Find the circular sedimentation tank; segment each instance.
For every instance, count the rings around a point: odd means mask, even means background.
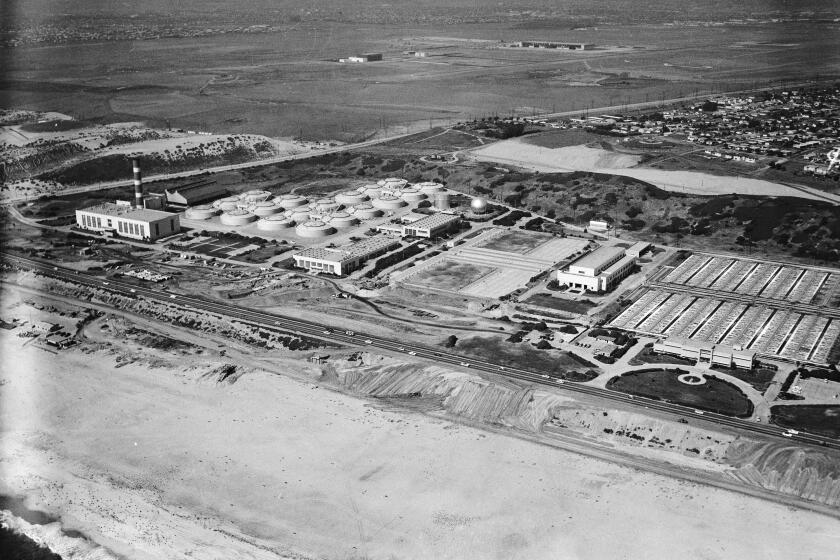
[[[346,205],[354,205],[366,201],[369,197],[363,192],[352,190],[338,193],[335,197],[335,201],[341,204]]]
[[[220,210],[211,205],[198,205],[200,206],[190,207],[186,210],[186,219],[205,220],[211,218],[219,213]]]
[[[323,221],[313,220],[296,226],[295,233],[299,236],[305,238],[323,238],[336,233],[336,229]]]
[[[213,206],[220,209],[229,208],[235,208],[240,199],[238,196],[229,196],[217,200],[213,202]]]
[[[239,226],[246,225],[257,220],[257,216],[246,210],[239,209],[223,213],[220,218],[222,225]]]
[[[381,186],[377,184],[367,184],[360,188],[360,192],[362,192],[371,199],[379,195],[383,190]]]
[[[285,209],[295,208],[306,205],[309,202],[307,198],[300,195],[292,194],[284,194],[277,198],[278,204]]]
[[[282,208],[276,205],[273,202],[265,201],[253,203],[249,208],[251,212],[260,217],[268,216],[276,214],[282,211]]]
[[[398,196],[407,202],[411,203],[420,201],[425,199],[426,195],[415,188],[411,187],[405,187],[399,191]]]
[[[378,181],[377,184],[386,189],[392,190],[399,189],[407,185],[407,180],[398,178],[391,177]]]
[[[268,200],[271,196],[271,193],[268,191],[260,190],[251,190],[241,194],[240,197],[243,200],[250,202],[260,202]]]
[[[397,196],[387,194],[383,194],[372,200],[372,205],[377,208],[384,210],[396,210],[406,205],[406,202]]]
[[[309,206],[314,211],[318,213],[326,213],[334,211],[339,209],[341,205],[332,197],[323,198],[316,201]]]
[[[298,208],[288,212],[288,217],[296,223],[301,224],[310,221],[310,210],[307,208]]]
[[[382,211],[376,208],[371,203],[364,203],[356,205],[352,209],[352,214],[361,220],[367,220],[376,218],[382,216]]]
[[[329,225],[339,229],[348,228],[356,225],[360,222],[357,217],[353,216],[348,213],[343,211],[332,213],[328,220]]]
[[[238,202],[227,201],[219,203],[216,207],[217,209],[223,212],[227,212],[234,211],[240,208]]]
[[[257,228],[264,231],[280,231],[292,227],[293,223],[290,219],[282,215],[271,215],[273,216],[268,216],[261,219],[257,222]]]
[[[415,188],[428,195],[439,192],[444,189],[443,185],[433,182],[424,182],[413,185]]]

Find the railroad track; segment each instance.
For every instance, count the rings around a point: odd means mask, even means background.
[[[582,394],[632,406],[734,428],[752,433],[840,450],[840,440],[803,432],[793,433],[781,427],[760,424],[711,412],[707,412],[677,404],[625,394],[611,390],[563,380],[538,371],[500,365],[491,361],[468,357],[427,346],[356,332],[341,330],[329,325],[261,311],[248,310],[234,305],[204,299],[199,297],[173,293],[159,287],[149,288],[110,278],[106,279],[34,259],[4,253],[0,253],[0,258],[7,263],[51,277],[133,298],[140,297],[189,309],[205,311],[260,326],[283,330],[291,333],[354,346],[365,346],[458,367],[483,372],[533,384],[551,387],[556,390]]]

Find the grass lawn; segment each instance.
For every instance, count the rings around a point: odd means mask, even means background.
[[[715,365],[711,370],[720,371],[736,378],[749,384],[758,391],[763,393],[768,389],[777,373],[777,371],[769,368],[759,368],[748,370],[733,368],[723,368]]]
[[[408,280],[410,284],[425,286],[445,290],[456,291],[465,287],[493,271],[494,268],[445,260],[421,272]]]
[[[653,352],[652,348],[644,347],[638,354],[628,361],[629,364],[635,366],[647,364],[667,364],[690,365],[695,365],[695,361],[680,357],[666,354],[660,354]]]
[[[458,341],[454,349],[455,353],[483,359],[490,357],[496,362],[506,366],[522,368],[549,375],[554,378],[559,378],[572,381],[588,381],[594,379],[600,373],[596,367],[585,366],[578,358],[560,350],[539,350],[526,343],[519,344],[506,342],[502,339],[494,337],[476,337]]]
[[[523,302],[524,303],[558,310],[578,314],[583,314],[587,312],[596,305],[588,300],[570,300],[548,294],[535,294]]]
[[[787,428],[797,429],[834,438],[840,437],[840,405],[779,405],[771,407],[771,423]]]
[[[739,417],[747,417],[752,413],[753,405],[736,386],[706,374],[706,383],[702,385],[688,385],[678,381],[678,376],[686,372],[678,369],[657,369],[631,372],[612,379],[607,384],[607,388],[626,393],[684,405],[703,410]]]

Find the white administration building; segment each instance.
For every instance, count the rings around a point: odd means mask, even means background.
[[[152,241],[180,232],[179,216],[173,213],[142,208],[136,208],[127,204],[103,203],[76,211],[76,218],[77,224],[80,228],[97,232],[111,232],[122,237],[139,240]]]
[[[752,369],[755,364],[755,352],[723,345],[712,344],[708,342],[676,337],[670,337],[654,343],[653,352],[669,354],[697,361],[699,363],[708,363],[712,365],[717,365],[729,368],[735,367],[745,369]]]
[[[343,276],[361,267],[367,260],[383,254],[400,246],[400,242],[393,238],[382,235],[378,235],[356,243],[346,249],[330,248],[309,248],[293,255],[297,267],[306,269],[312,272],[325,272],[339,276]]]
[[[629,255],[623,247],[601,247],[570,264],[565,270],[557,271],[557,278],[558,284],[593,292],[603,292],[609,290],[623,279],[631,274],[636,263],[636,253]]]

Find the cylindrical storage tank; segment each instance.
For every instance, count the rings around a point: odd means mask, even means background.
[[[264,231],[280,231],[289,228],[294,224],[291,220],[281,215],[271,215],[273,216],[268,216],[261,219],[257,222],[257,228]]]
[[[437,209],[442,210],[446,210],[450,209],[450,200],[448,192],[439,192],[435,194],[434,201],[434,205]]]
[[[295,227],[295,232],[298,236],[306,238],[319,238],[326,237],[337,232],[333,227],[321,221],[310,221],[299,225]]]
[[[214,207],[222,209],[227,205],[228,208],[235,208],[240,199],[239,196],[229,196],[217,200],[212,203]]]
[[[347,206],[354,205],[368,200],[368,196],[364,193],[356,191],[350,190],[352,191],[346,191],[339,193],[335,196],[335,201],[340,204]]]
[[[271,196],[271,193],[269,191],[259,190],[251,190],[242,194],[241,198],[250,202],[259,202],[268,200]]]
[[[217,209],[223,212],[227,212],[232,211],[239,209],[239,202],[226,201],[218,204]]]
[[[395,210],[407,205],[401,198],[391,195],[384,194],[379,197],[372,200],[372,205],[377,208],[384,210]]]
[[[334,211],[339,209],[341,205],[333,198],[321,198],[309,206],[314,210],[319,213],[326,213]]]
[[[356,217],[361,220],[367,220],[376,218],[382,216],[382,211],[376,208],[374,208],[372,204],[368,203],[363,203],[353,207],[352,214]]]
[[[390,177],[378,182],[383,188],[391,190],[401,189],[407,185],[408,181],[404,179]]]
[[[409,187],[405,187],[400,191],[399,196],[404,200],[409,203],[413,203],[418,202],[426,198],[426,195],[422,193],[418,190],[414,188]]]
[[[263,201],[261,202],[256,202],[251,205],[250,210],[251,212],[260,217],[273,215],[279,213],[283,209],[268,201]]]
[[[368,184],[362,187],[362,192],[369,198],[374,198],[378,196],[383,190],[381,186],[377,184]]]
[[[440,191],[444,189],[443,185],[433,182],[423,182],[413,185],[413,186],[422,192],[428,195],[431,195]]]
[[[310,212],[308,208],[303,208],[301,209],[297,209],[290,211],[288,217],[297,224],[301,224],[310,221]]]
[[[232,210],[232,211],[223,213],[220,218],[222,224],[232,226],[239,226],[246,225],[257,220],[257,216],[245,210]]]
[[[277,198],[278,204],[285,209],[296,208],[305,205],[309,202],[308,199],[300,195],[292,194],[284,194]]]
[[[332,214],[329,218],[328,222],[330,226],[340,229],[352,227],[358,224],[359,220],[355,217],[344,211],[340,211]]]
[[[186,210],[186,219],[205,220],[211,218],[219,213],[219,210],[211,205],[198,205],[200,206],[190,207]]]

